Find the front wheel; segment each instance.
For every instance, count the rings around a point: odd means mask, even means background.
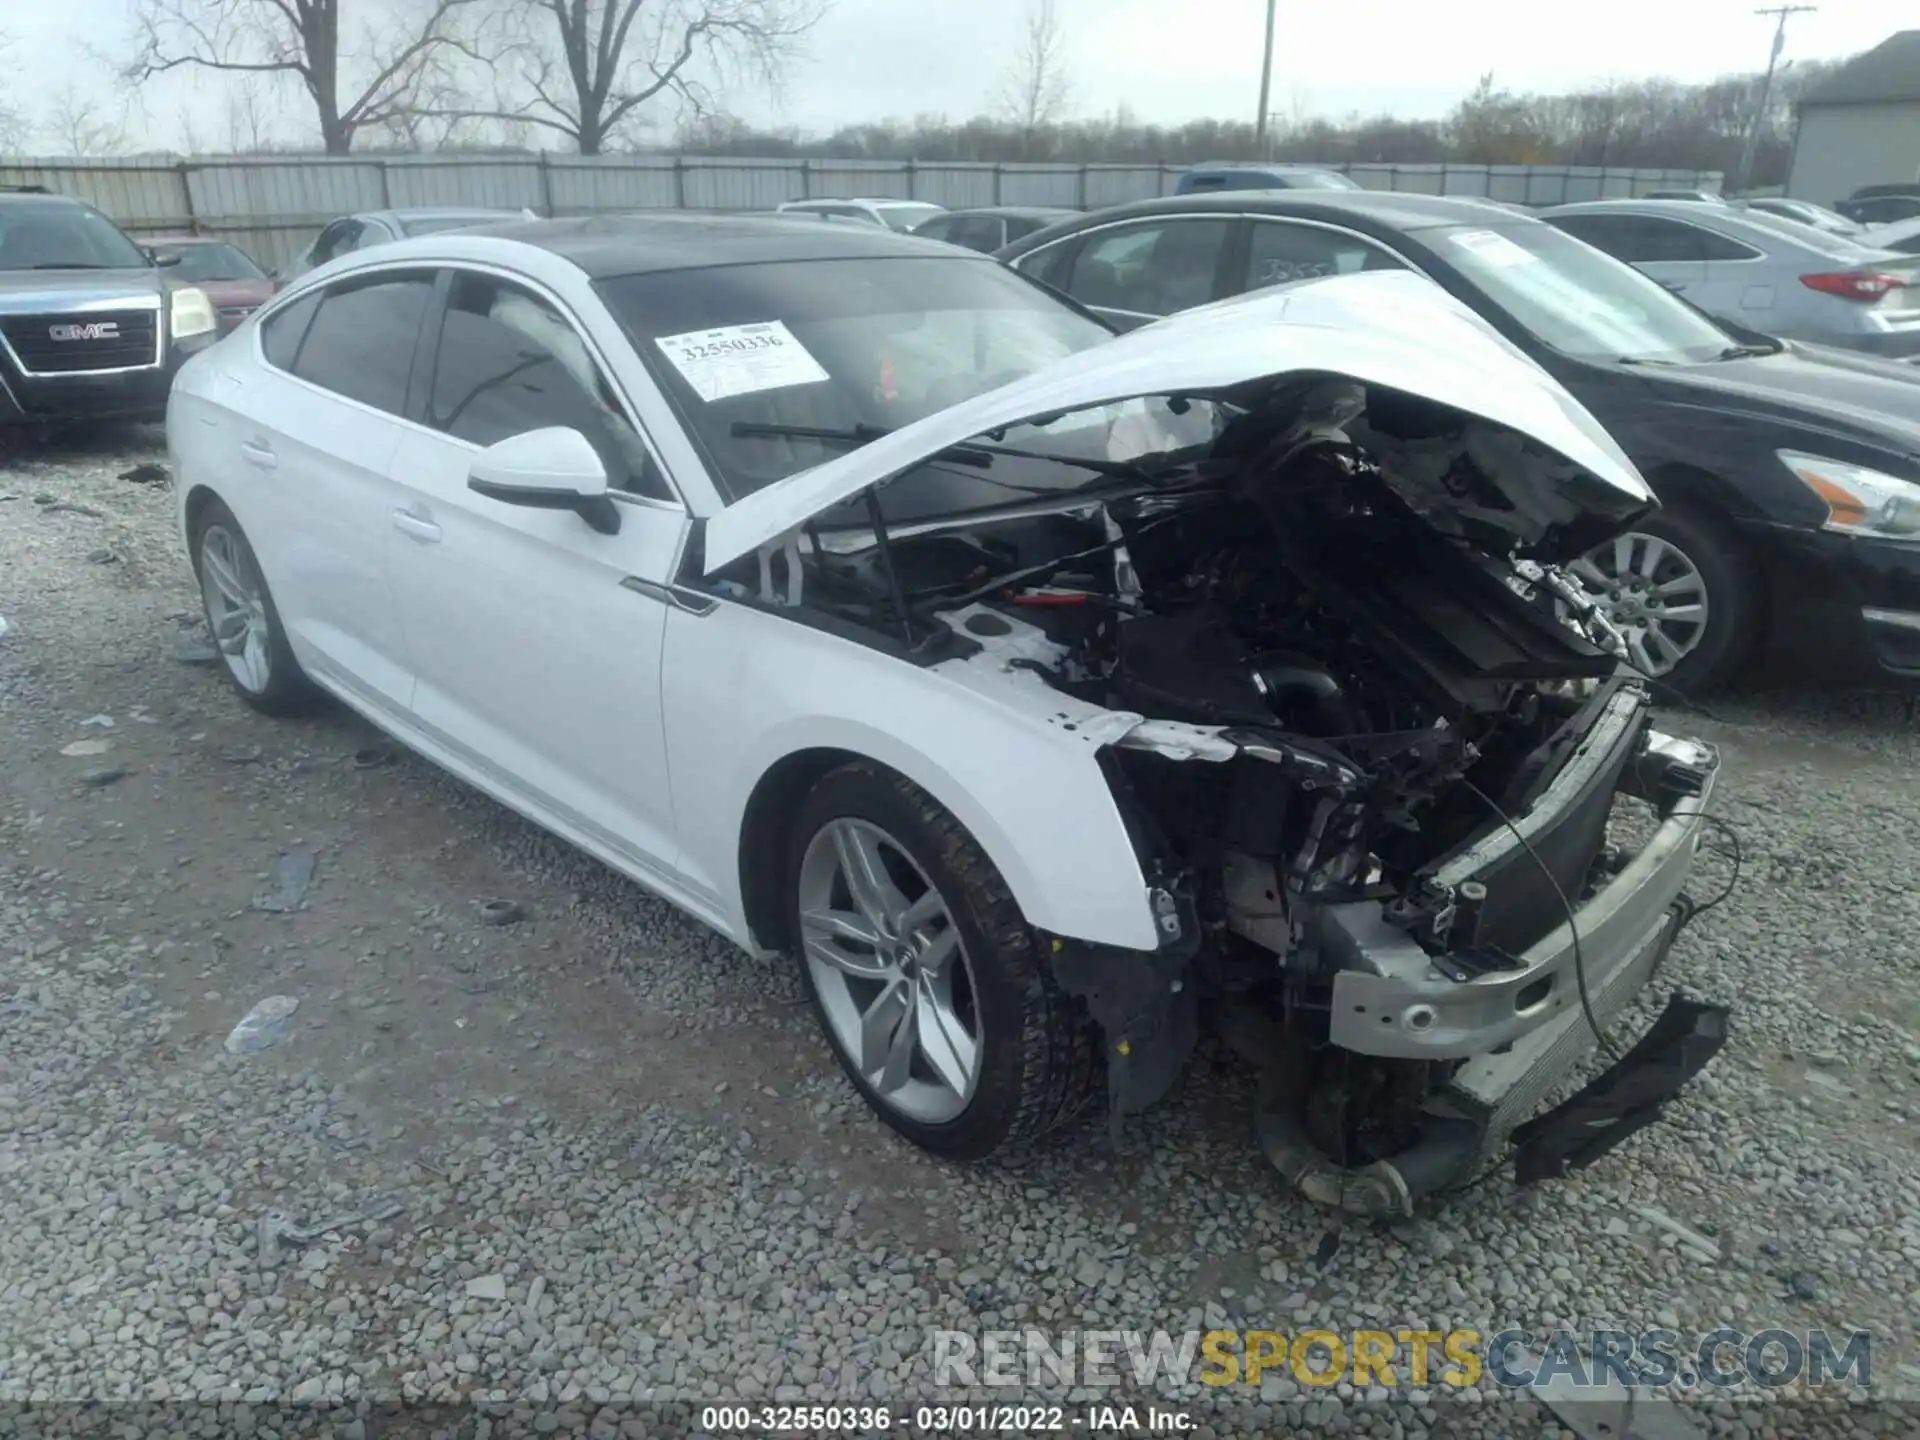
[[[1632,529],[1593,549],[1569,567],[1569,572],[1625,637],[1632,664],[1650,678],[1684,693],[1709,687],[1728,676],[1756,641],[1758,592],[1751,565],[1721,525],[1684,509],[1665,507],[1636,522]]]
[[[1080,1007],[1059,989],[998,870],[951,814],[901,776],[857,762],[826,775],[802,804],[793,832],[788,867],[788,917],[806,989],[844,1072],[883,1121],[917,1145],[946,1158],[971,1161],[1038,1138],[1076,1114],[1098,1089],[1099,1061],[1095,1029]]]
[[[288,715],[308,710],[318,700],[318,692],[298,664],[253,549],[231,511],[218,499],[209,499],[196,516],[191,536],[191,557],[200,585],[207,624],[233,687],[247,704],[268,715]]]

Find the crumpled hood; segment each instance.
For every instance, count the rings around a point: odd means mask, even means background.
[[[1654,497],[1632,464],[1601,426],[1559,383],[1465,307],[1423,277],[1403,272],[1373,272],[1308,281],[1187,311],[1060,360],[1013,383],[968,400],[742,498],[707,522],[703,563],[708,574],[787,534],[821,512],[963,440],[1026,420],[1149,396],[1218,393],[1293,374],[1331,374],[1420,396],[1509,428],[1571,462],[1626,504],[1651,505]]]

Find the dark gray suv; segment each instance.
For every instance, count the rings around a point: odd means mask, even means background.
[[[118,418],[157,419],[163,417],[172,377],[184,359],[214,341],[217,317],[206,295],[196,287],[169,283],[164,262],[126,235],[102,213],[79,201],[42,192],[14,190],[0,193],[0,425],[50,426],[79,420]]]

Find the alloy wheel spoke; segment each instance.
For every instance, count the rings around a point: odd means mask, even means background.
[[[249,616],[242,610],[232,610],[218,618],[212,628],[216,643],[223,652],[237,655],[244,649],[250,637],[252,628]]]
[[[895,1057],[904,1045],[910,1061],[912,1042],[914,999],[906,982],[895,976],[862,1015],[860,1025],[861,1054],[860,1065],[863,1074],[881,1075],[876,1087],[884,1093],[898,1089],[907,1079],[907,1066],[903,1062],[896,1068]]]
[[[849,942],[877,950],[883,938],[864,914],[832,909],[815,909],[803,913],[801,919],[803,934],[809,942],[815,940]]]
[[[1591,593],[1605,592],[1609,588],[1611,583],[1608,577],[1595,562],[1591,555],[1581,557],[1570,566],[1571,573]]]
[[[1652,535],[1642,535],[1640,560],[1637,569],[1640,576],[1644,579],[1650,581],[1654,578],[1661,562],[1669,552],[1669,546],[1662,540]]]
[[[1692,603],[1660,607],[1658,614],[1662,622],[1677,620],[1694,621],[1705,621],[1706,610],[1703,604]]]
[[[225,601],[234,608],[243,611],[249,607],[249,597],[225,547],[207,546],[202,551],[202,565]]]
[[[897,934],[896,923],[905,906],[888,875],[877,840],[852,823],[842,821],[834,829],[834,844],[839,865],[853,902],[878,934],[890,937]]]
[[[920,1052],[942,1084],[957,1095],[965,1096],[973,1071],[977,1048],[972,1038],[966,1034],[958,1019],[936,995],[931,981],[922,979],[916,1006],[917,1035]]]
[[[1623,580],[1633,572],[1633,556],[1635,536],[1631,531],[1616,537],[1614,541],[1612,574],[1616,581]]]
[[[944,973],[953,957],[959,951],[959,936],[954,926],[950,923],[937,933],[918,954],[918,962],[923,973],[937,978]]]

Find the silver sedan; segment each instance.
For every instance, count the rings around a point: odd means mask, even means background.
[[[1575,203],[1542,210],[1540,218],[1646,273],[1712,316],[1760,333],[1901,358],[1920,357],[1920,258],[1878,249],[1765,212],[1679,201],[1625,200]]]

